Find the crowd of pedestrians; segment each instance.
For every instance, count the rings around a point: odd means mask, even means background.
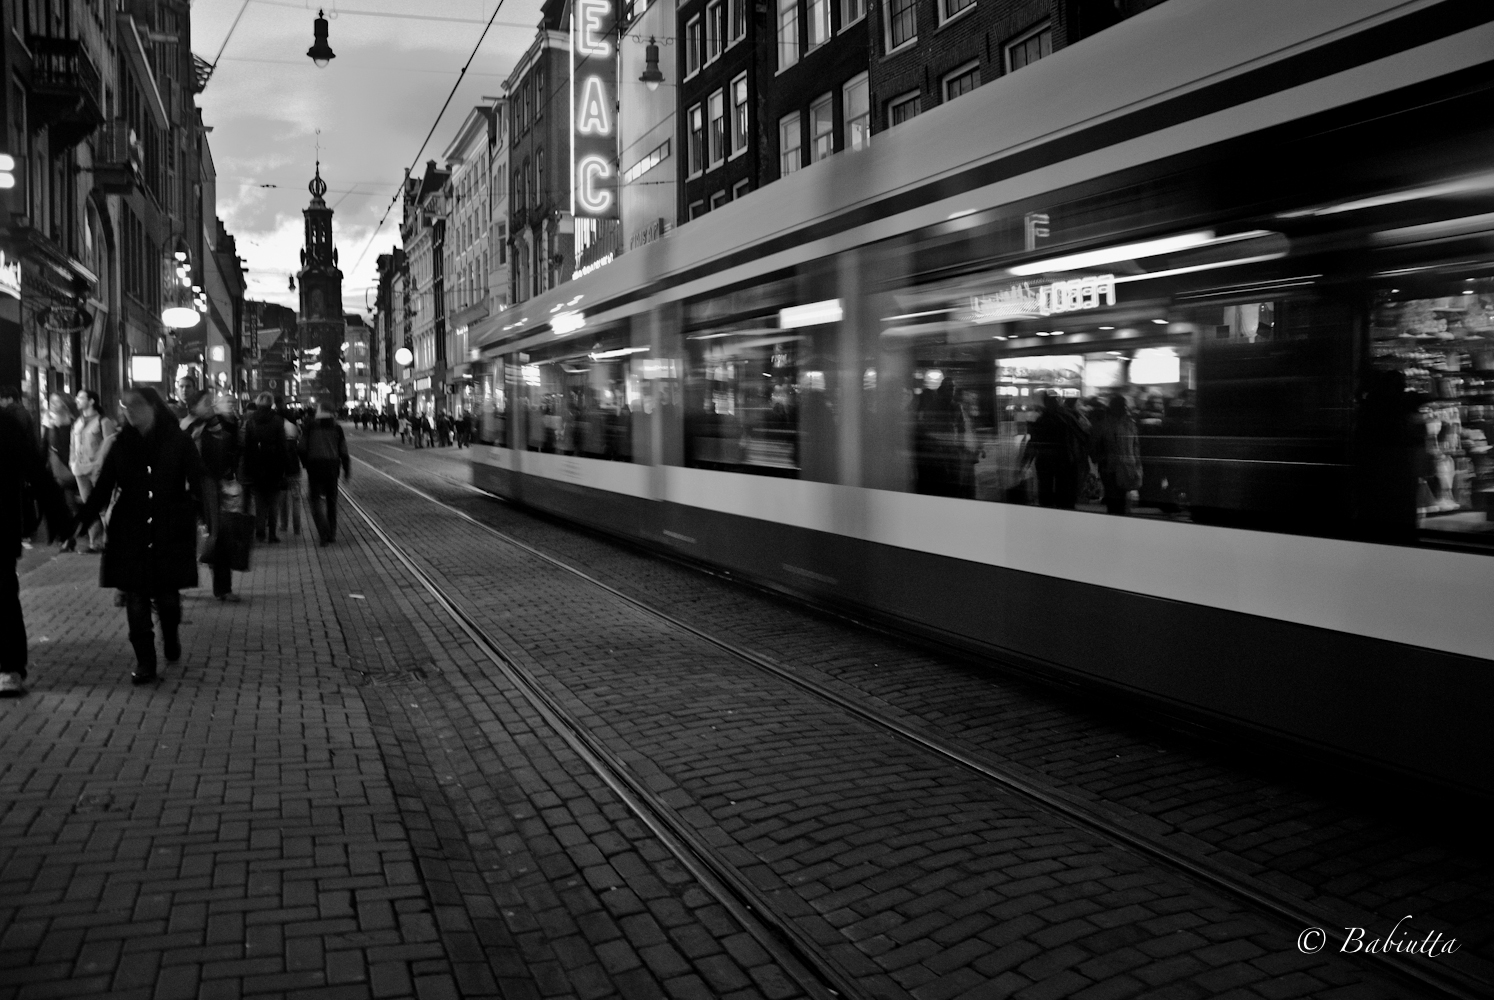
[[[198,586],[198,563],[210,566],[214,598],[237,603],[233,572],[248,570],[253,542],[279,543],[289,528],[301,535],[301,473],[304,468],[313,522],[323,547],[336,540],[338,480],[351,478],[351,456],[330,399],[305,412],[280,409],[270,393],[262,393],[241,420],[236,397],[210,389],[193,392],[173,410],[152,388],[126,389],[119,402],[122,426],[103,414],[97,393],[81,389],[71,404],[61,393],[51,396],[38,429],[14,386],[0,388],[0,516],[11,532],[12,568],[0,574],[0,698],[25,694],[27,642],[15,566],[32,536],[45,524],[49,540],[69,551],[101,555],[100,586],[117,591],[116,604],[125,608],[129,639],[135,655],[132,682],[146,685],[157,678],[155,621],[159,621],[163,659],[170,664],[180,659],[181,590]]]

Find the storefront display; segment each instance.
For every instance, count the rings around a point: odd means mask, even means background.
[[[1372,311],[1370,334],[1375,369],[1398,374],[1415,403],[1421,443],[1417,457],[1417,513],[1425,530],[1477,532],[1494,531],[1489,512],[1494,508],[1494,463],[1489,444],[1494,434],[1494,292],[1488,279],[1460,282],[1446,294],[1428,297],[1402,297],[1399,289],[1383,292]]]

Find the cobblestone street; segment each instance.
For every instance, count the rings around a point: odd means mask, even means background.
[[[187,593],[183,659],[153,688],[131,688],[123,619],[87,556],[33,554],[21,584],[32,644],[32,694],[0,709],[0,999],[95,994],[137,997],[792,997],[806,990],[552,728],[354,509],[345,509],[337,544],[319,550],[304,536],[257,548],[237,606]],[[1424,993],[1365,956],[1301,953],[1294,928],[1197,880],[925,755],[771,679],[461,520],[459,509],[830,685],[950,737],[1194,860],[1228,866],[1290,897],[1371,924],[1403,908],[1464,942],[1457,968],[1478,977],[1487,967],[1489,892],[1483,856],[1439,839],[1436,816],[1418,833],[1146,726],[1134,731],[1021,682],[1004,680],[535,518],[463,489],[460,455],[355,432],[354,496],[451,598],[761,890],[868,997],[1397,997]],[[438,508],[375,470],[441,497]]]

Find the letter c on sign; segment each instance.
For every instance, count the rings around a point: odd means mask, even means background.
[[[577,166],[579,177],[577,200],[582,211],[595,215],[605,213],[610,208],[612,200],[612,192],[605,188],[597,190],[597,183],[611,177],[612,173],[611,165],[602,157],[593,155],[583,158]]]

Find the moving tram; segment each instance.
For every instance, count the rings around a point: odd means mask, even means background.
[[[749,195],[506,312],[481,343],[481,442],[471,450],[475,485],[541,510],[1044,675],[1123,694],[1198,721],[1481,794],[1494,791],[1494,616],[1494,116],[1494,5],[1373,0],[1173,0]]]

